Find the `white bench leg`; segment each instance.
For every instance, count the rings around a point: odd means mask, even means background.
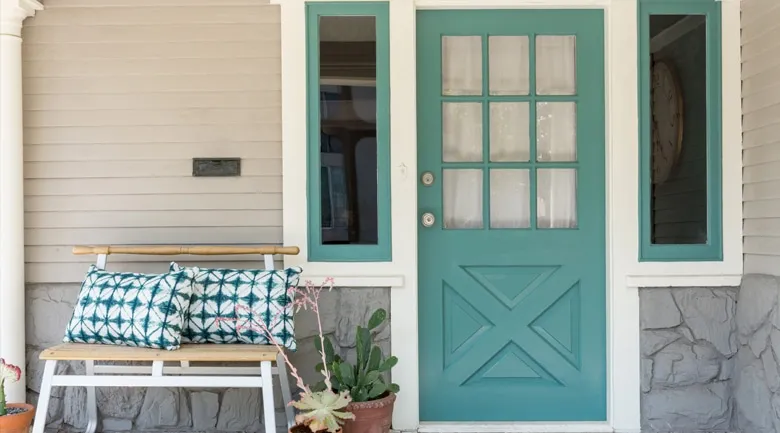
[[[275,408],[273,385],[272,363],[269,361],[262,361],[260,367],[261,367],[262,387],[265,433],[276,433]]]
[[[164,361],[153,361],[152,368],[152,376],[158,377],[162,377],[163,376],[164,368]]]
[[[98,416],[96,396],[96,388],[93,386],[86,386],[87,400],[87,410],[88,422],[86,428],[85,433],[96,433],[98,421]],[[94,360],[87,360],[85,363],[86,376],[94,376]]]
[[[40,392],[34,421],[33,433],[43,433],[46,425],[48,411],[48,407],[51,395],[52,380],[56,369],[57,363],[55,359],[46,361],[42,379]]]
[[[295,423],[294,418],[294,408],[289,404],[292,399],[287,367],[283,357],[280,353],[277,357],[277,369],[279,378],[282,397],[284,405],[288,428],[292,427]]]

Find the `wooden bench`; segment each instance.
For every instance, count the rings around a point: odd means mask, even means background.
[[[44,350],[39,357],[45,364],[33,429],[33,433],[44,433],[52,386],[85,386],[87,391],[87,406],[88,424],[85,433],[95,433],[98,421],[97,404],[95,387],[186,387],[209,388],[261,388],[263,400],[263,422],[266,433],[276,433],[276,422],[273,383],[273,375],[277,375],[280,381],[282,397],[285,404],[291,400],[291,392],[285,363],[275,347],[243,344],[183,344],[180,349],[173,351],[108,345],[65,343]],[[152,247],[74,247],[74,254],[98,254],[97,266],[104,270],[108,254],[130,254],[173,255],[182,254],[205,255],[264,254],[265,269],[274,269],[273,254],[298,254],[298,247],[200,247],[156,246]],[[66,361],[85,361],[85,374],[55,374],[58,363]],[[247,366],[194,366],[190,364],[199,362],[218,363],[247,363]],[[285,405],[285,413],[288,428],[294,424],[294,412],[291,406]],[[103,362],[148,362],[150,365],[116,365]]]

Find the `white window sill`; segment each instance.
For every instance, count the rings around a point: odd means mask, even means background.
[[[403,287],[405,279],[400,275],[373,275],[369,276],[341,275],[326,275],[314,274],[303,272],[301,276],[299,285],[304,285],[307,280],[316,286],[321,284],[328,278],[333,278],[334,282],[334,287],[355,288],[384,288]]]
[[[310,262],[302,260],[303,256],[285,256],[284,267],[291,267],[295,266],[303,268],[300,280],[301,285],[308,281],[315,285],[320,285],[328,278],[333,278],[335,287],[357,288],[362,287],[403,287],[406,281],[403,265],[397,262]]]
[[[625,273],[625,284],[630,287],[735,287],[741,284],[743,273],[742,248],[727,248],[722,261],[680,261],[658,262],[635,262],[629,266]]]
[[[660,288],[667,287],[735,287],[741,285],[742,274],[732,274],[726,275],[723,274],[719,275],[627,275],[625,284],[629,287],[656,287]]]

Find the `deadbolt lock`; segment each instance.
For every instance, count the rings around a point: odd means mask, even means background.
[[[431,186],[434,182],[434,176],[432,172],[424,172],[421,177],[421,181],[424,186]]]
[[[422,216],[422,225],[425,227],[431,227],[433,226],[435,222],[435,218],[433,214],[431,213],[424,213]]]

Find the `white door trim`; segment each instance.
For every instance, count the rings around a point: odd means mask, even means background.
[[[393,262],[384,263],[306,263],[307,227],[306,210],[306,175],[302,172],[306,159],[306,116],[305,2],[326,0],[271,0],[281,5],[284,203],[284,244],[301,246],[301,261],[287,263],[303,266],[305,276],[334,276],[337,285],[391,287],[391,346],[400,363],[394,368],[393,379],[402,387],[394,411],[394,429],[427,431],[431,433],[450,431],[495,431],[496,425],[419,423],[419,405],[417,271],[417,202],[416,9],[573,8],[602,8],[605,12],[606,137],[607,251],[607,379],[608,409],[607,422],[598,426],[591,423],[514,423],[501,425],[501,432],[547,431],[570,432],[640,432],[640,399],[641,393],[639,307],[638,286],[640,282],[660,281],[666,286],[692,286],[698,283],[730,285],[742,274],[741,221],[740,9],[738,0],[723,0],[723,192],[724,262],[638,263],[638,195],[637,0],[390,0],[391,169],[392,229]]]

